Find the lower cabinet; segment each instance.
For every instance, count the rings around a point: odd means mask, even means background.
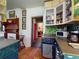
[[[18,59],[18,54],[19,42],[12,44],[2,49],[0,49],[0,59]]]
[[[68,54],[64,54],[64,59],[79,59],[79,56],[72,55]]]
[[[64,55],[64,51],[63,53],[57,42],[56,43],[56,47],[57,45],[56,50],[56,59],[79,59],[79,55],[70,54],[68,53],[69,54],[65,53]]]

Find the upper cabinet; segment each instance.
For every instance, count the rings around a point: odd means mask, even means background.
[[[79,21],[79,0],[72,0],[73,4],[72,2],[72,11],[73,17],[74,19]]]
[[[53,7],[52,3],[53,5],[53,1],[45,1],[44,7],[47,9],[51,9]]]
[[[64,1],[63,0],[53,0],[53,1],[47,1],[47,2],[45,2],[45,4],[46,6],[45,6],[45,14],[44,14],[44,18],[46,21],[45,21],[46,26],[58,25],[63,23],[63,19],[66,17],[64,16],[65,12],[64,13],[65,10],[64,7],[65,5],[64,5]],[[50,3],[51,2],[51,5],[49,5]],[[48,4],[47,3],[48,3]],[[48,5],[48,6],[47,6]]]
[[[50,24],[55,24],[54,17],[55,17],[54,13],[54,9],[48,9],[50,10],[46,10],[46,24],[52,25]]]
[[[64,23],[72,22],[75,21],[79,21],[79,0],[65,0],[65,8],[66,6],[65,11],[65,16]]]
[[[64,23],[63,22],[63,4],[61,4],[57,6],[56,9],[56,24]]]
[[[64,22],[72,20],[72,1],[70,0],[66,0],[65,3],[65,17]]]
[[[1,20],[2,22],[6,22],[6,0],[0,0],[0,14]]]
[[[48,0],[50,1],[45,1],[44,5],[46,9],[50,9],[57,6],[59,4],[63,2],[63,0]]]
[[[47,26],[57,25],[61,25],[66,24],[70,22],[77,21],[79,21],[79,0],[52,0],[50,1],[46,1],[44,5],[45,7],[45,13],[44,18],[46,21],[45,20],[46,26],[49,25]]]
[[[0,6],[6,6],[6,0],[0,0]]]

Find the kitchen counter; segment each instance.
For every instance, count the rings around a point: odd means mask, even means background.
[[[68,41],[67,38],[59,37],[54,36],[56,35],[49,36],[51,35],[46,35],[43,37],[47,37],[56,38],[56,40],[63,54],[69,54],[79,56],[79,49],[76,49],[69,45],[67,41]]]
[[[18,40],[11,39],[8,39],[4,40],[0,40],[0,59],[18,59],[18,54],[19,42]]]
[[[6,47],[19,41],[20,40],[9,39],[5,39],[7,40],[0,40],[0,49],[5,48]]]
[[[79,50],[74,48],[69,45],[67,41],[63,39],[59,39],[57,38],[56,40],[63,54],[69,54],[79,56]]]

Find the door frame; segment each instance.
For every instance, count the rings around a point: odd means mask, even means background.
[[[42,22],[43,20],[43,16],[35,16],[34,18],[33,16],[31,22],[32,20],[31,24],[32,22],[31,27],[32,25],[31,30],[31,47],[32,47],[34,43],[33,38],[33,19],[42,18]]]

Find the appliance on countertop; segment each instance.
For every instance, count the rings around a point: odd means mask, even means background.
[[[66,37],[67,39],[68,33],[67,31],[57,31],[56,34],[57,37]]]
[[[79,43],[79,31],[70,31],[67,38],[68,38],[69,43]]]
[[[76,49],[79,49],[79,31],[70,31],[67,38],[68,38],[68,41],[69,45]]]

